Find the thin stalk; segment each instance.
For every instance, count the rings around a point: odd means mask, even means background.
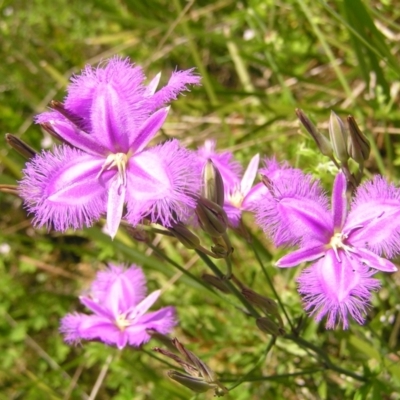
[[[255,247],[253,241],[251,245],[252,246],[254,254],[255,254],[258,262],[267,280],[268,284],[273,292],[288,322],[290,326],[292,331],[294,331],[294,326],[292,323],[280,297],[277,292],[267,271]]]
[[[222,298],[222,297],[201,280],[199,279],[194,275],[193,274],[182,267],[177,263],[162,252],[155,246],[151,243],[147,243],[148,246],[159,256],[164,259],[170,264],[174,266],[176,268],[181,272],[200,284],[205,288],[219,297]]]
[[[351,371],[345,369],[338,366],[333,363],[325,352],[320,347],[313,345],[315,344],[310,343],[304,339],[295,335],[288,334],[283,337],[294,342],[300,346],[311,350],[315,352],[322,360],[326,368],[353,378],[359,381],[366,382],[368,381],[368,378],[359,375]]]
[[[237,387],[244,382],[245,382],[246,377],[249,377],[259,366],[264,360],[272,348],[276,341],[276,337],[272,337],[266,348],[264,352],[260,357],[258,361],[255,364],[253,368],[239,379],[232,387],[228,389],[230,393],[230,391]]]
[[[309,369],[303,370],[298,372],[283,374],[266,376],[250,377],[242,381],[245,382],[269,381],[272,381],[294,377],[323,372],[326,369],[316,368],[311,368]],[[235,380],[234,378],[227,378],[225,379],[220,379],[220,381],[226,383],[231,382]]]
[[[256,309],[248,302],[240,292],[232,283],[230,280],[224,280],[225,284],[228,286],[231,291],[239,300],[246,308],[251,315],[255,318],[259,318],[260,316]],[[196,250],[197,253],[200,257],[210,268],[219,278],[223,279],[224,275],[208,256]]]

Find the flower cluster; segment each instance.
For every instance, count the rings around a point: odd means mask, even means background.
[[[280,268],[294,267],[306,262],[313,262],[297,279],[306,310],[318,321],[325,317],[328,329],[340,325],[347,329],[350,317],[362,324],[364,320],[371,294],[381,284],[374,276],[377,271],[392,272],[398,268],[384,257],[392,257],[400,252],[400,191],[380,176],[360,185],[370,146],[352,117],[348,117],[350,139],[339,118],[333,113],[330,122],[330,143],[312,124],[301,110],[297,110],[300,120],[313,137],[322,153],[330,157],[340,171],[334,181],[331,205],[319,182],[299,170],[269,159],[259,171],[260,157],[257,153],[244,171],[231,152],[217,153],[215,141],[209,140],[195,151],[187,150],[176,139],[149,146],[169,114],[168,104],[191,85],[199,85],[200,78],[191,70],[174,72],[165,86],[158,90],[160,74],[146,86],[142,69],[118,57],[97,68],[86,67],[81,74],[73,78],[64,103],[51,102],[51,111],[40,114],[35,121],[63,143],[52,150],[36,154],[25,146],[18,146],[31,157],[25,168],[19,191],[29,212],[34,214],[33,224],[61,231],[89,226],[105,214],[109,236],[115,237],[122,220],[134,227],[145,219],[163,226],[186,247],[227,261],[229,277],[233,250],[226,228],[233,228],[237,233],[246,235],[241,214],[246,211],[255,213],[257,222],[277,246],[299,247],[276,262]],[[91,295],[81,297],[81,302],[93,311],[95,315],[71,314],[62,320],[62,330],[68,342],[80,339],[98,339],[121,348],[128,344],[136,346],[150,339],[146,328],[167,333],[174,324],[173,311],[169,307],[156,313],[144,314],[158,296],[158,291],[144,299],[144,278],[140,270],[133,267],[125,271],[113,265],[108,271],[99,274],[92,286]],[[190,228],[200,228],[210,236],[214,246],[208,251]],[[351,157],[360,167],[356,176],[351,172],[348,161]],[[254,184],[258,171],[262,176],[262,182]],[[350,202],[349,191],[358,188]]]
[[[64,334],[65,342],[74,343],[82,339],[87,340],[99,340],[107,344],[116,346],[121,349],[128,345],[137,347],[149,341],[150,337],[149,329],[165,335],[170,332],[176,323],[174,307],[166,307],[154,312],[147,312],[159,297],[160,291],[155,291],[146,297],[146,281],[142,270],[135,265],[131,265],[128,269],[115,265],[110,265],[108,269],[98,273],[90,288],[89,294],[80,297],[80,302],[94,313],[92,314],[74,313],[66,315],[61,321],[60,331]]]
[[[349,315],[358,322],[363,323],[371,292],[379,287],[379,281],[372,277],[377,271],[392,272],[398,270],[394,264],[382,257],[383,254],[391,257],[400,252],[400,191],[381,177],[376,177],[372,180],[361,185],[356,192],[349,211],[346,189],[346,178],[342,172],[337,175],[334,183],[330,210],[328,206],[328,200],[322,189],[319,181],[314,181],[311,176],[285,165],[281,167],[274,161],[269,161],[266,168],[261,171],[267,180],[268,191],[257,205],[257,220],[277,246],[286,245],[298,245],[298,249],[278,260],[277,265],[282,268],[293,267],[305,262],[314,262],[311,266],[304,270],[298,279],[299,291],[303,296],[305,307],[318,321],[327,316],[326,328],[332,328],[341,323],[344,329],[348,327]]]

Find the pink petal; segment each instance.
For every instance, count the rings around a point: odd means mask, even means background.
[[[116,175],[109,188],[108,194],[107,211],[107,230],[112,239],[114,238],[118,230],[122,217],[123,209],[125,201],[126,190],[126,186],[120,183]]]
[[[364,248],[357,248],[356,254],[360,259],[361,262],[365,263],[368,267],[376,269],[385,272],[397,272],[397,267],[393,263],[389,261]]]
[[[153,292],[140,302],[135,308],[128,316],[128,318],[135,318],[135,319],[140,317],[147,312],[148,309],[155,303],[159,296],[160,296],[161,292],[162,291],[158,290]]]
[[[346,179],[343,173],[339,173],[336,177],[334,183],[332,197],[332,202],[333,224],[335,229],[341,230],[343,226],[346,219],[347,211],[347,201],[346,190],[347,186]]]
[[[157,111],[147,119],[143,125],[140,128],[137,135],[132,135],[130,147],[132,149],[133,153],[137,153],[143,150],[151,139],[153,138],[162,126],[168,114],[170,107],[166,107],[168,108],[163,108]]]
[[[324,256],[327,250],[325,245],[322,246],[302,248],[292,252],[278,260],[276,264],[279,267],[284,268],[293,267],[305,262],[313,261]]]
[[[242,178],[240,186],[241,186],[241,194],[246,195],[250,190],[253,185],[255,179],[257,175],[260,157],[257,153],[251,160]]]
[[[104,156],[107,152],[106,148],[105,148],[97,141],[90,135],[82,131],[72,124],[71,122],[57,118],[48,121],[56,133],[58,133],[66,142],[75,147],[91,155],[96,156]]]
[[[349,324],[349,315],[361,324],[364,322],[364,318],[369,302],[371,295],[371,291],[376,290],[379,286],[379,281],[372,278],[373,272],[363,265],[355,258],[350,259],[343,251],[340,251],[340,256],[341,262],[338,262],[333,250],[329,250],[324,258],[322,258],[310,267],[303,271],[298,279],[299,287],[299,292],[303,295],[303,299],[305,303],[305,309],[319,321],[325,316],[327,316],[326,328],[333,328],[340,323],[345,330]]]

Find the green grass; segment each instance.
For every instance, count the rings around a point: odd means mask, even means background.
[[[352,114],[374,145],[365,174],[381,173],[398,185],[400,160],[399,61],[400,10],[398,1],[322,0],[175,1],[89,0],[83,2],[59,0],[0,1],[0,132],[15,134],[37,150],[46,144],[43,133],[32,121],[33,116],[45,110],[51,99],[62,100],[70,75],[88,63],[95,64],[115,54],[131,57],[151,77],[161,70],[164,81],[174,69],[197,68],[203,83],[173,104],[172,111],[160,135],[178,138],[193,149],[207,138],[217,138],[219,148],[232,150],[245,165],[256,152],[290,162],[321,178],[329,189],[333,179],[328,163],[296,121],[295,108],[301,108],[326,132],[330,109],[343,117]],[[200,280],[201,273],[211,271],[197,255],[168,238],[151,237],[156,250],[133,240],[122,230],[113,242],[101,232],[101,225],[82,231],[61,234],[33,229],[18,197],[0,192],[0,245],[9,244],[11,251],[0,254],[0,399],[84,399],[96,394],[98,399],[210,399],[213,392],[197,396],[167,378],[168,361],[150,350],[160,343],[151,342],[141,350],[127,349],[121,352],[98,343],[84,343],[76,348],[65,345],[58,331],[59,318],[78,308],[78,295],[90,282],[95,272],[109,262],[137,263],[143,266],[151,289],[163,288],[162,303],[176,305],[181,322],[173,334],[213,369],[227,388],[235,386],[227,399],[399,399],[400,379],[399,348],[400,313],[399,274],[379,275],[384,287],[375,295],[366,326],[352,324],[349,330],[328,331],[305,316],[295,282],[301,268],[279,271],[272,264],[285,250],[276,250],[249,218],[245,220],[255,238],[254,243],[259,259],[243,240],[231,233],[234,248],[233,269],[236,276],[254,290],[274,298],[278,294],[289,319],[283,316],[287,333],[291,325],[300,324],[300,339],[290,336],[271,342],[271,337],[258,330],[253,319],[243,315],[240,301],[235,296],[211,292]],[[0,184],[14,184],[21,176],[24,160],[6,145],[3,134],[0,138]],[[225,263],[216,260],[215,265],[225,272]]]

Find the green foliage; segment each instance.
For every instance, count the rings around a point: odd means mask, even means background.
[[[217,138],[219,149],[230,148],[244,164],[256,153],[289,161],[321,178],[329,187],[335,166],[322,156],[295,119],[295,108],[303,108],[325,133],[331,108],[341,116],[353,114],[374,145],[366,174],[381,173],[398,184],[400,175],[394,166],[400,165],[399,114],[399,8],[396,1],[251,0],[240,2],[229,0],[206,1],[124,0],[52,1],[48,0],[12,1],[0,1],[0,132],[12,132],[38,150],[49,144],[49,138],[31,121],[34,115],[45,110],[51,99],[62,99],[70,75],[88,63],[95,64],[115,54],[126,56],[145,68],[149,78],[162,70],[164,80],[172,70],[196,67],[204,84],[173,104],[173,111],[160,135],[178,137],[194,149],[207,138]],[[77,297],[107,261],[142,264],[152,289],[165,289],[161,302],[176,305],[181,323],[174,334],[216,372],[226,387],[236,386],[228,397],[233,399],[398,399],[400,384],[399,345],[400,315],[399,274],[382,277],[384,290],[375,295],[367,326],[353,326],[347,331],[327,331],[304,315],[294,281],[300,270],[277,271],[272,263],[283,253],[273,248],[249,218],[246,222],[254,236],[254,247],[293,324],[300,323],[301,338],[317,347],[323,355],[295,340],[279,338],[274,343],[256,327],[254,319],[243,316],[240,303],[234,296],[217,293],[199,280],[202,272],[210,272],[204,262],[170,238],[154,239],[154,250],[130,238],[122,229],[113,242],[96,227],[64,235],[33,229],[18,197],[0,192],[0,393],[7,399],[87,399],[98,387],[97,398],[122,400],[211,398],[212,394],[194,395],[165,376],[172,365],[151,351],[152,343],[139,350],[126,349],[121,352],[96,342],[73,347],[64,344],[58,330],[59,318],[79,307]],[[254,253],[244,241],[232,234],[234,251],[233,268],[235,275],[254,290],[270,298],[275,296]],[[25,161],[7,146],[2,135],[0,139],[0,184],[13,184],[19,177]],[[225,265],[218,260],[214,263],[224,272]],[[346,375],[347,370],[363,379]]]

